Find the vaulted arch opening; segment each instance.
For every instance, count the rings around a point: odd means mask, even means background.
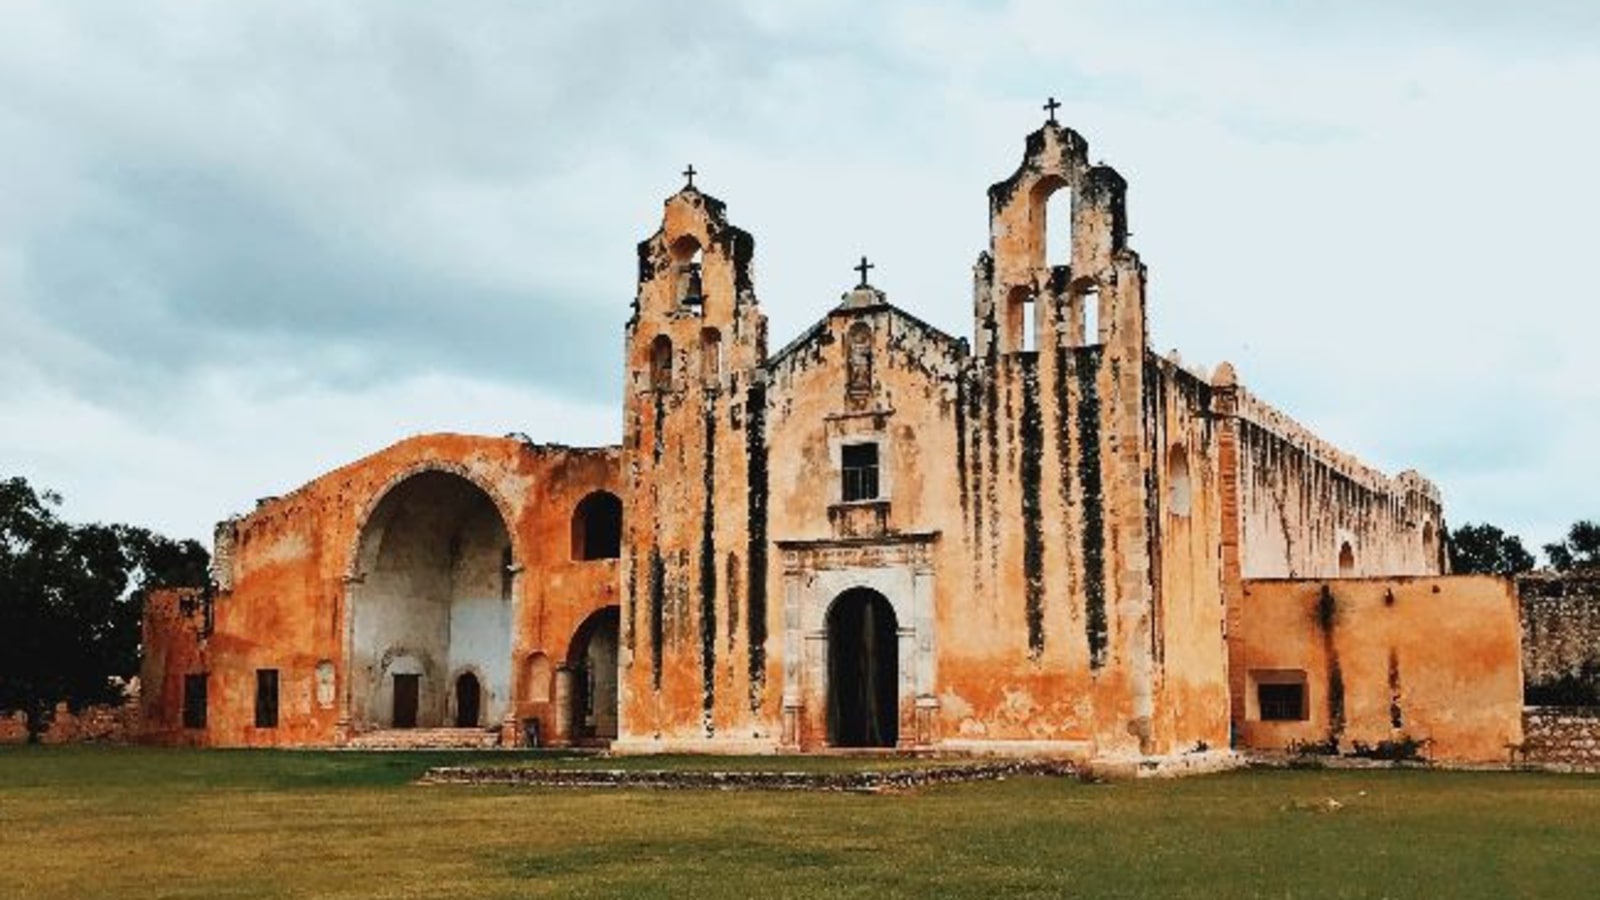
[[[1341,544],[1338,556],[1338,571],[1340,577],[1354,577],[1356,570],[1356,558],[1352,545],[1348,540]]]
[[[482,487],[455,473],[428,470],[408,477],[387,492],[364,523],[358,544],[357,571],[351,593],[350,636],[352,650],[351,713],[358,727],[438,727],[458,721],[464,698],[475,722],[500,720],[510,695],[512,599],[504,587],[511,536],[499,509]]]
[[[899,712],[898,622],[890,602],[880,592],[858,587],[838,595],[827,614],[827,727],[829,744],[838,747],[894,747],[898,740]]]
[[[618,732],[618,659],[620,612],[619,606],[606,606],[592,613],[580,624],[570,643],[567,664],[572,676],[571,705],[572,738],[576,741],[616,739]]]

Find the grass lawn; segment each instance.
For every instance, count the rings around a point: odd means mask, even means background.
[[[395,754],[0,747],[0,897],[449,897],[592,896],[731,897],[842,896],[1511,897],[1593,897],[1600,893],[1600,779],[1576,776],[1378,771],[1255,771],[1177,781],[1089,785],[1061,779],[1025,778],[887,796],[414,786],[410,782],[428,765],[482,758],[500,763],[527,758],[500,754]],[[857,765],[855,760],[779,763],[780,768]],[[612,765],[617,762],[556,760],[559,765]],[[669,757],[654,766],[696,765]]]

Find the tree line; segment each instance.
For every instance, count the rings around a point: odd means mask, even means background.
[[[139,671],[141,615],[146,594],[162,587],[207,585],[209,553],[197,540],[174,540],[141,527],[122,524],[69,524],[57,514],[63,498],[49,490],[35,490],[23,477],[0,479],[0,713],[25,712],[30,742],[36,742],[49,727],[58,703],[65,702],[74,714],[93,704],[121,702],[125,684]]]

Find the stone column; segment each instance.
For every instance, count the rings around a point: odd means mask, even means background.
[[[555,674],[555,689],[554,734],[550,736],[552,743],[564,742],[570,745],[576,742],[576,737],[572,712],[573,670],[564,664],[557,667]]]

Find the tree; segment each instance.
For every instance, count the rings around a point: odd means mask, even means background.
[[[141,528],[125,525],[74,525],[61,521],[55,512],[62,498],[51,491],[36,492],[22,477],[0,480],[0,709],[22,709],[26,714],[30,741],[36,742],[49,725],[57,704],[64,701],[75,713],[92,704],[119,701],[123,682],[138,672],[140,616],[146,594],[154,588],[205,584],[208,559],[205,549],[194,540],[175,541]]]
[[[1579,569],[1600,568],[1600,524],[1590,520],[1581,520],[1572,524],[1565,540],[1544,545],[1543,549],[1553,568],[1563,572]]]
[[[1535,561],[1518,536],[1507,534],[1497,527],[1485,523],[1474,525],[1468,523],[1448,534],[1448,543],[1451,571],[1457,574],[1489,574],[1507,576],[1532,570]]]

